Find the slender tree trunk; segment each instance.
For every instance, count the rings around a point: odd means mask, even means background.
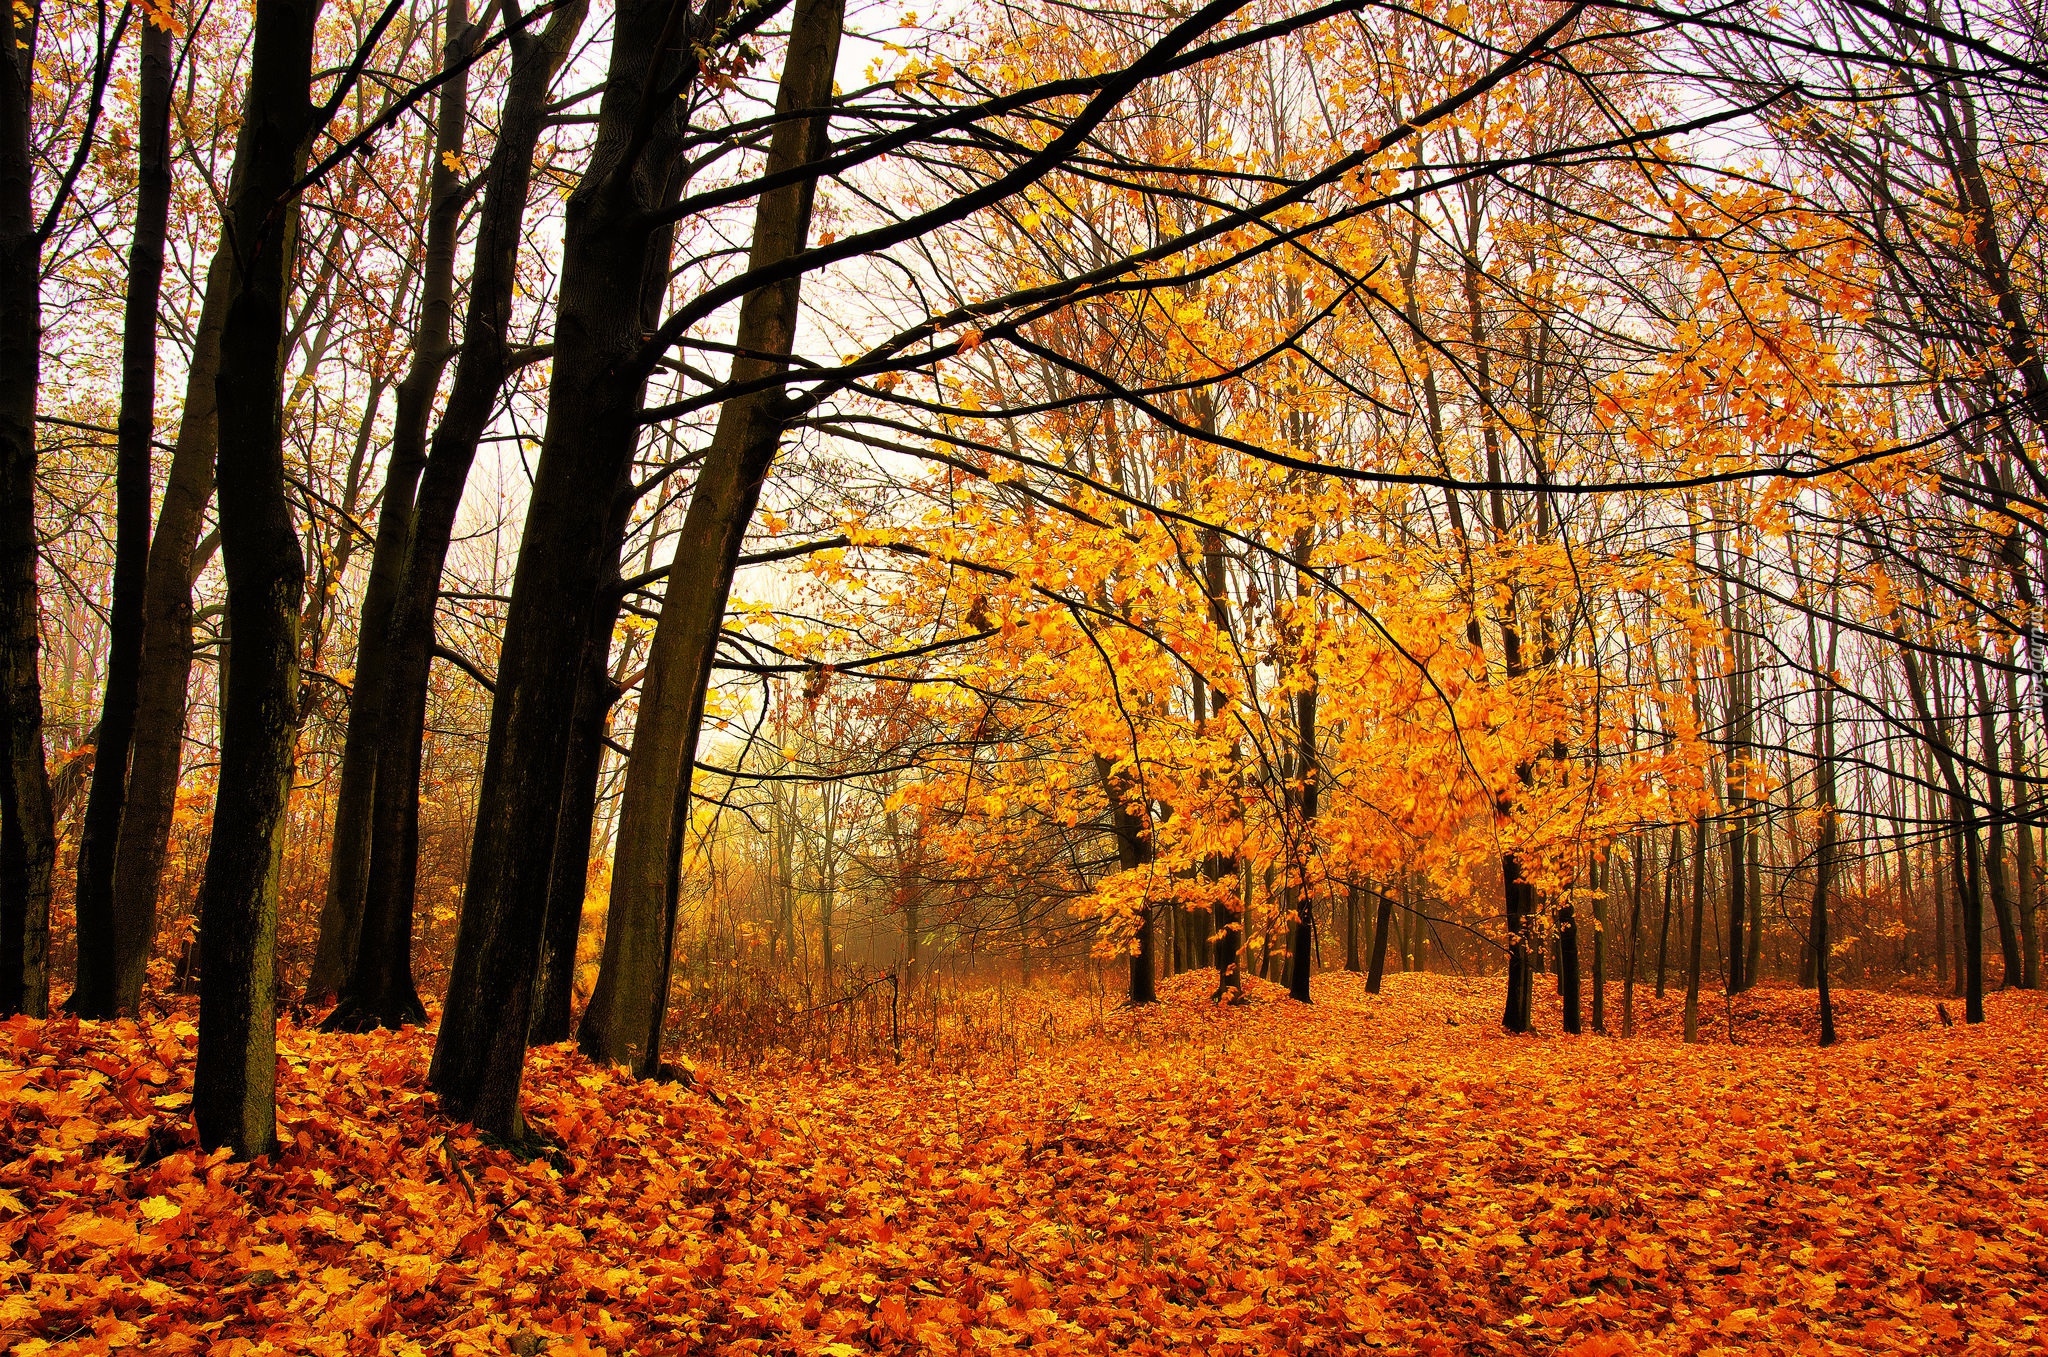
[[[2039,988],[2040,947],[2036,921],[2037,901],[2039,890],[2033,831],[2034,812],[2020,815],[2015,824],[2016,842],[2016,880],[2015,900],[2022,953],[2021,985],[2030,990]],[[2023,804],[2028,800],[2025,779],[2027,775],[2021,701],[2017,674],[2009,669],[2006,674],[2010,766],[2013,773],[2016,799]]]
[[[1683,898],[1679,888],[1682,841],[1682,827],[1674,824],[1671,831],[1671,845],[1662,880],[1662,910],[1659,932],[1655,993],[1659,999],[1665,998],[1668,946],[1674,909],[1674,896],[1681,912],[1683,907]],[[1683,920],[1681,915],[1680,926],[1683,934]]]
[[[1943,722],[1935,712],[1915,653],[1902,636],[1899,652],[1907,679],[1907,685],[1928,751],[1940,771],[1950,797],[1957,836],[1957,899],[1963,934],[1963,977],[1966,1021],[1974,1024],[1983,1021],[1982,938],[1982,899],[1976,869],[1980,851],[1974,807],[1943,728]]]
[[[1595,926],[1592,979],[1593,983],[1592,1019],[1594,1032],[1606,1035],[1607,933],[1607,892],[1611,879],[1611,859],[1604,850],[1597,864],[1599,892],[1594,900]]]
[[[801,291],[800,275],[747,294],[741,305],[730,383],[744,390],[725,399],[680,532],[643,684],[625,782],[604,951],[597,986],[578,1033],[584,1051],[605,1063],[628,1063],[643,1077],[656,1071],[667,1004],[681,827],[687,816],[691,777],[713,661],[740,549],[783,432],[782,388],[775,384],[793,349]],[[843,18],[843,0],[798,0],[778,100],[779,123],[770,143],[764,174],[783,174],[820,159],[828,147],[829,115],[792,116],[828,105]],[[757,270],[779,264],[803,250],[808,239],[815,180],[807,178],[764,194],[757,204],[749,267]]]
[[[1970,662],[1978,698],[1979,738],[1987,792],[1985,865],[1987,882],[2000,942],[2002,967],[2001,988],[2023,985],[2024,965],[2020,934],[2005,867],[2005,836],[2006,806],[1995,714],[1982,657],[1973,657]]]
[[[48,1004],[48,930],[55,837],[45,756],[39,660],[38,551],[35,515],[35,426],[41,338],[39,286],[40,245],[32,202],[35,167],[31,144],[37,6],[19,3],[0,16],[0,731],[4,731],[6,767],[0,771],[0,1014],[46,1015]]]
[[[1211,953],[1217,973],[1217,986],[1211,1000],[1237,1002],[1242,999],[1242,956],[1245,939],[1245,912],[1228,904],[1231,893],[1220,888],[1225,880],[1242,878],[1240,861],[1230,855],[1214,854],[1205,860],[1205,872],[1212,886],[1211,926]],[[1226,564],[1221,535],[1213,529],[1204,529],[1201,536],[1203,555],[1203,588],[1208,601],[1211,625],[1221,637],[1230,635]],[[1224,721],[1226,706],[1222,693],[1211,689],[1208,722]],[[1205,400],[1200,413],[1204,428],[1214,428],[1214,404]],[[1232,766],[1237,765],[1238,743],[1232,740]]]
[[[1623,1025],[1622,1036],[1626,1039],[1635,1036],[1634,1009],[1634,991],[1638,974],[1643,878],[1646,861],[1643,849],[1643,835],[1639,833],[1631,838],[1631,892],[1627,954],[1628,960],[1623,993]]]
[[[1838,829],[1834,717],[1834,690],[1831,678],[1822,680],[1816,693],[1816,797],[1820,816],[1815,853],[1815,882],[1809,929],[1808,949],[1813,957],[1819,1004],[1820,1046],[1835,1045],[1836,1037],[1830,985],[1829,893],[1834,872]],[[1809,650],[1824,674],[1833,675],[1840,629],[1830,623],[1829,650],[1821,665],[1813,619],[1809,613],[1807,621]]]
[[[368,866],[349,969],[328,1027],[343,1030],[402,1026],[425,1018],[411,969],[418,842],[418,796],[440,581],[471,464],[514,362],[506,343],[535,145],[544,127],[546,93],[582,23],[585,7],[580,1],[555,10],[541,35],[516,37],[497,141],[487,166],[462,342],[451,387],[418,481],[406,547],[379,663],[383,676],[375,708],[382,729],[374,744]],[[528,1018],[522,1011],[518,1036],[523,1038]],[[544,835],[552,851],[554,821]],[[503,704],[502,680],[493,709]]]
[[[1704,903],[1706,891],[1706,821],[1703,815],[1695,823],[1692,894],[1691,899],[1692,912],[1687,941],[1686,993],[1684,1012],[1683,1040],[1688,1044],[1698,1043],[1698,1014],[1700,994]]]
[[[1361,901],[1359,887],[1354,883],[1347,885],[1345,940],[1345,969],[1349,972],[1362,972],[1358,918]]]
[[[1314,896],[1307,876],[1319,799],[1319,773],[1317,747],[1318,690],[1314,675],[1314,649],[1309,643],[1300,647],[1300,663],[1309,675],[1308,685],[1295,696],[1295,768],[1299,786],[1293,797],[1299,812],[1299,846],[1289,870],[1288,892],[1294,918],[1289,981],[1290,997],[1301,1004],[1311,1002],[1311,979],[1314,963]],[[1298,572],[1297,607],[1313,608],[1308,567],[1313,538],[1305,527],[1295,535],[1295,556]],[[1305,630],[1313,637],[1313,620]]]
[[[297,723],[298,637],[304,565],[285,490],[281,420],[286,311],[296,237],[297,189],[316,115],[310,100],[313,41],[320,0],[268,0],[257,12],[247,91],[225,223],[234,269],[234,288],[223,328],[217,386],[221,538],[233,648],[223,705],[220,771],[211,842],[200,897],[201,998],[194,1106],[201,1144],[249,1157],[269,1152],[275,1142],[274,954],[278,860]]]
[[[443,42],[448,79],[439,88],[435,139],[432,145],[419,314],[408,371],[399,383],[390,457],[359,618],[357,654],[336,797],[328,876],[315,958],[304,996],[309,1005],[334,999],[356,956],[367,884],[374,789],[388,672],[387,633],[405,568],[419,482],[427,457],[428,427],[441,376],[454,352],[452,325],[457,237],[466,196],[460,165],[468,115],[468,59],[475,40],[466,0],[447,0]]]
[[[217,443],[216,394],[221,332],[232,286],[231,260],[224,245],[211,261],[187,371],[184,406],[146,566],[142,612],[142,646],[137,681],[137,707],[123,811],[115,854],[113,895],[117,1009],[133,1013],[139,1003],[157,927],[157,901],[180,780],[193,644],[192,585],[214,548],[200,545],[206,510],[213,491]]]
[[[1557,911],[1558,970],[1558,986],[1563,1008],[1563,1023],[1566,1032],[1576,1035],[1582,1031],[1582,995],[1579,939],[1574,904],[1568,899],[1559,904]]]
[[[121,1011],[117,960],[123,952],[148,949],[148,939],[120,938],[114,905],[114,870],[137,707],[142,644],[143,598],[148,565],[157,355],[157,319],[171,183],[168,128],[171,87],[171,33],[151,14],[139,22],[138,151],[137,213],[130,245],[122,352],[122,386],[117,424],[116,539],[105,686],[96,742],[94,772],[82,824],[76,874],[77,978],[67,1008],[85,1018],[108,1018]]]

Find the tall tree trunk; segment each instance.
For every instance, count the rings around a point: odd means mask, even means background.
[[[1298,1002],[1310,1003],[1310,983],[1314,965],[1314,897],[1308,877],[1308,864],[1313,855],[1313,835],[1319,800],[1319,775],[1316,728],[1318,696],[1314,670],[1314,622],[1312,616],[1305,627],[1298,623],[1295,629],[1310,638],[1299,647],[1298,662],[1307,673],[1308,683],[1295,697],[1295,774],[1299,785],[1293,796],[1299,814],[1298,845],[1290,865],[1287,889],[1294,918],[1289,979],[1290,997]],[[1314,608],[1308,570],[1313,539],[1308,528],[1297,531],[1294,548],[1297,571],[1297,607]]]
[[[1581,1032],[1583,1024],[1580,951],[1575,906],[1568,897],[1557,907],[1558,988],[1563,1010],[1563,1024],[1566,1032],[1576,1035]]]
[[[2006,804],[1994,707],[1982,657],[1971,657],[1970,665],[1978,698],[1979,738],[1987,790],[1986,875],[2000,942],[2002,967],[2001,988],[2023,985],[2024,965],[2020,934],[2006,872],[2005,857]]]
[[[1818,992],[1820,1033],[1819,1044],[1824,1047],[1835,1045],[1836,1037],[1830,983],[1830,944],[1828,920],[1828,903],[1834,870],[1838,830],[1833,681],[1840,629],[1830,621],[1829,650],[1822,664],[1818,651],[1815,624],[1810,614],[1807,620],[1809,651],[1824,676],[1816,692],[1816,797],[1820,816],[1815,853],[1815,883],[1809,926],[1808,949],[1812,956]]]
[[[1662,878],[1662,912],[1659,929],[1658,954],[1655,983],[1655,995],[1660,999],[1665,997],[1668,944],[1673,913],[1674,895],[1678,888],[1678,874],[1681,862],[1682,828],[1675,823],[1671,829],[1671,847]],[[1681,894],[1677,902],[1682,910],[1683,900]]]
[[[446,79],[439,89],[435,138],[431,146],[426,231],[421,267],[420,309],[408,369],[398,388],[391,449],[370,564],[359,613],[358,647],[336,794],[328,876],[315,957],[304,995],[309,1006],[327,1003],[336,996],[357,952],[367,880],[374,790],[389,664],[387,634],[404,571],[416,507],[416,494],[427,455],[428,427],[441,376],[454,352],[452,326],[456,246],[466,195],[460,167],[468,113],[468,65],[475,38],[466,0],[447,0],[443,41]]]
[[[55,838],[45,757],[39,661],[38,551],[35,515],[35,425],[41,337],[39,294],[40,246],[32,200],[35,171],[31,143],[37,7],[18,3],[0,15],[0,730],[4,730],[6,767],[0,771],[0,1014],[47,1014],[49,909]]]
[[[384,671],[371,791],[370,854],[353,957],[328,1027],[347,1030],[403,1025],[424,1019],[411,964],[418,848],[418,796],[440,581],[471,465],[514,362],[506,343],[535,147],[545,125],[546,93],[582,23],[586,6],[578,0],[554,11],[541,35],[516,35],[496,145],[488,162],[461,346],[454,377],[420,477],[398,586],[391,607],[382,661]],[[503,666],[493,711],[503,704]],[[518,1035],[523,1041],[529,1016],[522,1011]],[[548,820],[545,837],[552,850],[554,820]]]
[[[1211,951],[1218,982],[1211,1000],[1242,1000],[1242,955],[1245,938],[1245,915],[1241,909],[1233,909],[1229,901],[1234,892],[1222,890],[1224,880],[1241,878],[1241,865],[1233,856],[1218,853],[1205,858],[1204,869],[1211,886]],[[1201,537],[1203,556],[1203,587],[1208,603],[1211,624],[1221,636],[1230,636],[1226,562],[1220,532],[1204,528]],[[1223,694],[1212,687],[1209,693],[1210,708],[1203,726],[1225,719],[1226,703]],[[1199,415],[1204,429],[1214,426],[1213,401],[1203,400]],[[1231,764],[1235,768],[1239,747],[1233,739]]]
[[[1631,837],[1631,894],[1628,931],[1627,962],[1623,993],[1623,1038],[1632,1038],[1635,1034],[1634,1011],[1634,991],[1638,975],[1643,880],[1646,861],[1643,844],[1644,835],[1639,833]]]
[[[143,598],[148,565],[157,355],[157,319],[171,183],[168,128],[171,87],[171,36],[168,24],[150,13],[139,24],[138,153],[137,212],[130,246],[122,351],[122,386],[117,424],[116,535],[106,680],[96,742],[94,771],[81,831],[76,873],[77,983],[65,1007],[85,1018],[109,1018],[119,1011],[118,956],[148,941],[120,938],[114,907],[114,870],[137,707],[142,644]]]
[[[297,187],[316,117],[309,97],[318,0],[269,0],[257,11],[247,91],[224,227],[229,243],[235,282],[222,333],[218,401],[220,518],[233,654],[227,669],[214,825],[200,898],[201,997],[194,1107],[201,1144],[247,1157],[267,1153],[275,1143],[274,953],[278,860],[297,723],[298,634],[305,567],[286,494],[281,423],[287,304],[296,241]]]
[[[1606,1035],[1607,933],[1607,893],[1611,880],[1612,867],[1609,850],[1603,850],[1594,867],[1598,874],[1597,893],[1594,899],[1595,923],[1592,974],[1593,991],[1592,1006],[1592,1024],[1595,1033]]]
[[[1683,1024],[1683,1041],[1688,1044],[1698,1043],[1698,1015],[1701,979],[1702,944],[1704,925],[1705,874],[1707,849],[1706,820],[1703,814],[1695,823],[1691,902],[1692,910],[1687,942],[1686,990]]]
[[[604,950],[597,986],[580,1026],[579,1042],[593,1060],[629,1064],[643,1077],[656,1071],[667,1004],[681,831],[687,821],[690,784],[711,670],[740,549],[784,430],[782,375],[793,347],[801,297],[801,275],[750,292],[741,305],[729,384],[742,390],[724,401],[681,528],[645,673],[624,787]],[[828,105],[844,12],[843,0],[797,0],[777,103],[780,120],[771,139],[763,174],[783,175],[824,157],[829,143],[829,115],[795,116]],[[805,249],[816,179],[803,178],[762,195],[756,209],[749,268],[757,270],[780,264]]]
[[[646,370],[642,347],[651,258],[665,258],[672,233],[655,219],[676,188],[685,127],[681,92],[694,81],[697,43],[712,41],[724,19],[717,4],[683,18],[670,0],[623,0],[615,8],[612,54],[590,164],[567,204],[549,412],[523,535],[500,656],[463,908],[430,1080],[448,1113],[506,1138],[524,1137],[518,1099],[581,655],[604,572],[611,519],[637,447]]]
[[[1982,903],[1978,866],[1980,851],[1974,805],[1947,739],[1943,721],[1935,711],[1916,654],[1901,635],[1899,651],[1913,705],[1928,752],[1934,760],[1949,794],[1957,834],[1956,873],[1958,912],[1962,926],[1963,957],[1961,966],[1967,1023],[1983,1021],[1982,936]]]
[[[117,1010],[132,1013],[139,1004],[157,928],[157,901],[179,786],[193,649],[192,587],[213,549],[200,547],[207,505],[213,493],[217,439],[216,380],[219,372],[221,332],[232,287],[232,265],[224,244],[211,260],[187,370],[183,410],[147,560],[142,607],[142,644],[137,681],[137,705],[123,812],[115,852],[113,894]]]
[[[2039,988],[2040,947],[2036,919],[2039,885],[2033,828],[2037,813],[2021,815],[2016,824],[2016,898],[2017,920],[2022,950],[2022,986],[2030,990]],[[2013,771],[2016,790],[2025,788],[2026,769],[2021,700],[2016,673],[2009,669],[2006,675],[2010,764]],[[2017,793],[2024,800],[2024,790]]]

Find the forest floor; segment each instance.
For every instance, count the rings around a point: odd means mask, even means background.
[[[1245,1007],[1213,1009],[1203,974],[1167,981],[1160,1006],[1132,1014],[1036,990],[989,1003],[978,1043],[937,1058],[856,1066],[783,1058],[663,1086],[635,1084],[554,1046],[530,1056],[527,1101],[542,1151],[518,1155],[441,1121],[425,1088],[429,1035],[281,1032],[280,1154],[250,1165],[197,1154],[188,1128],[194,1026],[183,1012],[141,1024],[0,1024],[0,1351],[427,1353],[1074,1351],[1480,1353],[2042,1351],[2048,1344],[2048,1112],[2040,1081],[2048,1014],[2040,995],[1993,994],[1983,1027],[1943,1027],[1929,998],[1841,993],[1841,1046],[1812,1049],[1812,995],[1766,988],[1735,1002],[1733,1047],[1719,994],[1702,1006],[1711,1046],[1673,1041],[1679,1000],[1638,995],[1639,1038],[1507,1037],[1495,1024],[1500,982],[1395,975],[1377,998],[1354,975],[1322,975],[1310,1008],[1257,981]]]

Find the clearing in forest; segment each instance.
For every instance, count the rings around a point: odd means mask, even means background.
[[[48,1351],[508,1353],[659,1352],[1341,1352],[2040,1351],[2048,1341],[2048,1125],[2036,1065],[2048,1018],[2040,995],[1993,994],[1982,1028],[1942,1027],[1930,998],[1842,994],[1842,1046],[1810,1047],[1811,995],[1766,988],[1736,1002],[1732,1048],[1720,995],[1706,1006],[1721,1044],[1686,1047],[1665,1037],[1680,1000],[1638,994],[1639,1039],[1508,1037],[1497,1026],[1498,983],[1403,974],[1371,997],[1356,975],[1321,974],[1311,1008],[1256,980],[1248,1006],[1217,1010],[1201,973],[1166,982],[1160,1005],[1133,1013],[1034,992],[987,1004],[979,1053],[875,1068],[778,1060],[659,1087],[633,1083],[559,1046],[536,1051],[526,1081],[535,1145],[518,1154],[444,1123],[425,1087],[429,1034],[281,1034],[280,1154],[248,1164],[198,1153],[190,1127],[191,1017],[103,1024],[16,1019],[0,1027],[1,1348],[25,1357]]]

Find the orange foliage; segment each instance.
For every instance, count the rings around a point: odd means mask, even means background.
[[[534,1053],[528,1113],[545,1148],[528,1160],[440,1122],[424,1086],[429,1035],[281,1033],[280,1156],[246,1165],[196,1153],[188,1122],[192,1024],[183,1014],[139,1025],[15,1020],[0,1028],[1,1343],[24,1355],[150,1344],[167,1351],[611,1352],[1130,1351],[1684,1352],[1773,1348],[1841,1352],[2025,1349],[2043,1342],[2037,1286],[2048,1259],[2047,1113],[2024,1085],[2048,1020],[2038,996],[1995,994],[1984,1028],[1940,1028],[1931,1001],[1842,996],[1848,1045],[1826,1053],[1799,1044],[1806,995],[1766,989],[1739,1000],[1736,1048],[1507,1037],[1494,1024],[1497,985],[1402,974],[1376,999],[1353,974],[1320,976],[1317,1006],[1295,1006],[1255,979],[1245,1008],[1213,1010],[1201,973],[1169,980],[1159,1009],[1077,1024],[1037,1051],[990,1042],[977,1057],[853,1069],[786,1063],[656,1088],[592,1067],[564,1046]]]

